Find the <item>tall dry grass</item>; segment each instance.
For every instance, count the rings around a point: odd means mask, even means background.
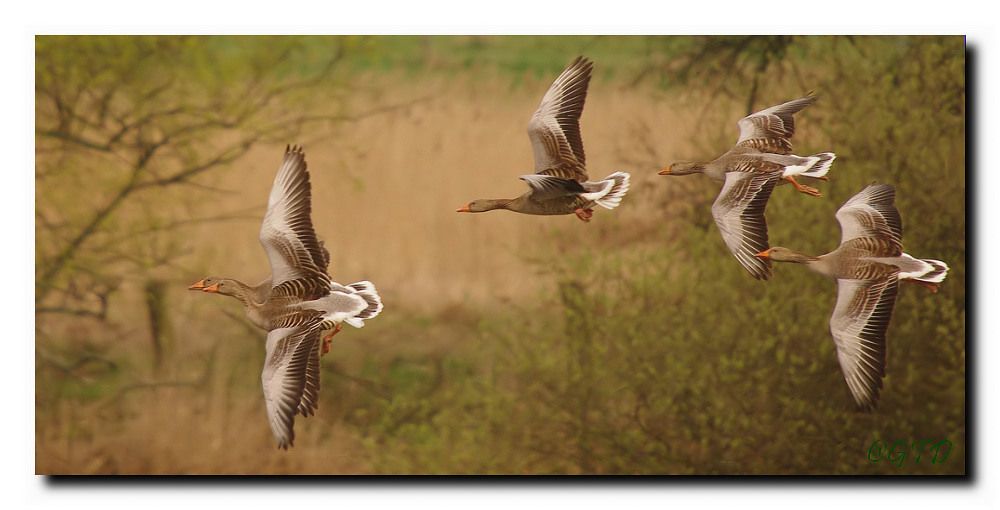
[[[552,282],[537,270],[537,259],[554,239],[568,250],[598,250],[617,239],[633,241],[669,219],[651,216],[658,158],[698,150],[685,144],[699,111],[651,89],[624,88],[619,82],[594,79],[582,121],[590,177],[597,178],[622,169],[633,173],[633,188],[620,210],[597,212],[591,225],[570,216],[538,217],[499,212],[476,215],[455,213],[455,208],[475,198],[516,196],[526,189],[516,176],[533,171],[533,161],[525,127],[549,81],[528,78],[515,87],[501,77],[399,79],[373,74],[385,95],[371,101],[390,103],[426,98],[410,107],[370,116],[328,132],[304,133],[303,142],[312,174],[314,226],[331,251],[331,275],[341,283],[365,279],[375,282],[386,304],[385,314],[360,331],[345,331],[325,363],[323,404],[317,417],[297,420],[297,447],[287,453],[276,451],[265,419],[259,384],[264,335],[234,319],[243,313],[236,301],[187,292],[185,286],[204,275],[226,275],[254,283],[268,274],[267,259],[256,237],[283,146],[259,146],[237,164],[204,180],[205,189],[185,189],[153,197],[125,212],[134,215],[150,207],[194,217],[241,216],[230,220],[194,224],[177,230],[175,241],[187,247],[186,257],[125,284],[110,305],[110,318],[117,331],[102,335],[101,324],[78,320],[63,322],[55,348],[77,345],[80,339],[106,338],[101,348],[120,364],[112,381],[94,381],[91,398],[60,398],[79,389],[49,387],[53,370],[42,363],[37,373],[38,401],[44,405],[36,420],[36,471],[40,473],[367,473],[371,468],[361,441],[341,420],[352,400],[373,389],[351,378],[362,372],[365,359],[419,358],[468,348],[463,341],[476,319],[471,310],[496,310],[501,307],[529,308],[539,288]],[[151,342],[143,293],[148,278],[167,282],[167,355],[160,371],[152,369]],[[656,147],[637,145],[636,129],[656,132]],[[649,247],[663,241],[650,236]]]
[[[331,272],[338,281],[372,280],[378,284],[387,303],[426,310],[472,302],[483,306],[499,298],[516,300],[538,286],[525,259],[551,230],[560,230],[576,243],[599,245],[592,234],[602,223],[643,221],[651,210],[638,200],[612,213],[599,210],[594,224],[587,226],[572,216],[537,217],[498,212],[477,215],[457,214],[454,209],[475,198],[515,197],[528,189],[516,176],[533,172],[532,154],[526,133],[527,121],[549,83],[535,79],[513,89],[501,78],[467,80],[420,80],[397,84],[382,99],[389,102],[422,96],[430,99],[406,110],[374,116],[346,126],[325,137],[313,137],[305,143],[313,184],[313,219],[318,234],[331,247]],[[635,147],[632,130],[639,125],[656,133],[657,149],[664,155],[679,154],[698,112],[668,101],[655,91],[627,89],[615,82],[597,80],[592,84],[582,124],[591,178],[598,178],[620,169],[633,173],[635,195],[642,195],[656,178],[654,165],[637,168],[625,159]],[[203,276],[202,272],[232,274],[251,281],[266,275],[266,259],[257,240],[258,222],[250,219],[225,226],[210,223],[191,231],[187,241],[198,247],[186,263],[193,270],[189,277]],[[257,206],[261,215],[283,147],[261,147],[212,185],[228,191],[204,196],[218,212]]]
[[[534,217],[510,213],[458,214],[453,209],[475,198],[515,197],[526,189],[516,177],[533,169],[525,125],[552,77],[478,69],[468,73],[374,74],[355,77],[350,110],[363,112],[385,104],[413,104],[286,141],[304,144],[313,177],[313,222],[332,253],[331,275],[343,283],[369,278],[379,287],[386,311],[361,330],[347,328],[324,359],[318,416],[296,420],[296,448],[278,452],[267,426],[259,385],[264,333],[247,324],[236,301],[185,291],[187,284],[210,273],[254,282],[267,275],[267,262],[256,235],[284,143],[257,147],[238,163],[191,186],[147,197],[123,212],[181,219],[234,216],[225,221],[184,224],[162,241],[183,247],[186,256],[130,277],[112,298],[108,323],[47,316],[45,341],[36,343],[36,471],[40,473],[300,473],[436,472],[595,473],[956,473],[964,471],[964,337],[963,136],[953,127],[963,118],[960,41],[868,39],[857,50],[817,37],[801,43],[798,65],[790,58],[759,92],[759,107],[804,93],[802,83],[823,84],[820,103],[800,114],[794,146],[800,155],[833,149],[839,156],[823,199],[813,200],[782,187],[768,205],[772,242],[811,251],[832,248],[838,235],[835,208],[870,179],[897,184],[908,249],[921,256],[948,259],[953,271],[939,295],[903,291],[890,333],[890,367],[880,412],[868,414],[853,411],[826,328],[834,290],[828,281],[783,265],[768,284],[750,280],[728,253],[708,213],[719,185],[702,178],[664,178],[654,172],[669,162],[714,156],[732,145],[743,102],[695,86],[669,92],[596,70],[581,123],[592,178],[622,169],[633,173],[633,189],[616,211],[598,210],[590,225],[571,217]],[[894,467],[869,463],[864,452],[874,436],[888,440],[949,437],[959,446],[950,465]],[[145,290],[152,280],[165,284],[162,364],[156,368]],[[64,353],[82,361],[69,378],[49,359]],[[942,203],[935,221],[916,222]],[[935,113],[931,99],[949,107]]]

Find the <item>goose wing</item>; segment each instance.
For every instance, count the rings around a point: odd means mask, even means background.
[[[898,273],[894,271],[875,280],[839,279],[837,302],[830,320],[830,328],[836,347],[839,364],[852,395],[858,406],[869,409],[873,408],[878,400],[885,373],[887,348],[885,335],[891,318],[898,289]]]
[[[316,380],[310,380],[310,368],[313,356],[317,356],[320,331],[319,320],[293,327],[278,328],[269,332],[267,336],[265,362],[261,376],[266,409],[269,423],[279,448],[286,449],[294,443],[294,416],[298,411],[315,409],[315,398],[318,393],[318,357],[313,372]]]
[[[320,386],[320,352],[321,342],[317,341],[309,353],[305,373],[305,382],[301,399],[297,408],[297,412],[305,417],[314,415],[315,411],[318,407],[318,402]]]
[[[860,238],[874,239],[886,245],[883,255],[898,255],[902,253],[902,224],[900,215],[894,204],[894,187],[883,184],[871,184],[848,200],[836,213],[836,217],[841,226],[842,234],[841,244]]]
[[[562,197],[582,194],[587,192],[582,183],[574,179],[565,178],[539,174],[520,175],[520,179],[526,182],[533,192],[531,196],[536,200],[547,200]]]
[[[528,133],[533,149],[536,173],[586,182],[585,157],[581,135],[579,121],[584,105],[593,65],[591,61],[583,57],[577,57],[559,76],[552,84],[529,122]]]
[[[311,220],[311,195],[309,174],[303,152],[300,147],[287,147],[282,165],[275,178],[268,200],[268,207],[260,232],[260,241],[266,252],[270,263],[272,275],[272,285],[280,293],[303,293],[307,295],[328,289],[330,280],[326,272],[328,253],[317,238]]]
[[[801,98],[789,101],[754,113],[737,122],[741,133],[735,146],[754,149],[763,152],[782,154],[788,154],[792,153],[791,139],[795,131],[794,114],[815,102],[817,98],[811,94]]]
[[[768,239],[767,226],[764,214],[767,202],[774,187],[780,178],[780,172],[769,173],[727,172],[725,183],[712,207],[712,214],[726,244],[739,263],[755,278],[765,280],[769,278],[771,273],[769,260],[755,257],[756,254],[768,248]]]

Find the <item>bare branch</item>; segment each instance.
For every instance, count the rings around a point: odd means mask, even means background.
[[[72,362],[68,363],[63,362],[57,359],[53,356],[40,349],[36,349],[36,358],[46,364],[58,370],[68,376],[80,379],[88,379],[79,375],[77,371],[86,366],[92,364],[97,364],[102,365],[108,370],[112,370],[117,369],[117,364],[109,359],[90,353],[84,355]]]
[[[34,310],[36,314],[59,314],[86,317],[91,317],[103,320],[106,316],[104,310],[98,311],[83,309],[78,309],[63,307],[38,307]]]
[[[262,219],[259,215],[237,214],[225,214],[216,216],[178,220],[136,231],[132,231],[120,236],[112,237],[99,245],[103,249],[129,239],[133,239],[138,236],[148,235],[159,232],[170,231],[178,228],[207,223],[223,222],[228,221],[251,221],[258,222]],[[253,209],[259,209],[258,206]]]
[[[93,150],[105,152],[110,152],[111,148],[109,144],[96,142],[81,137],[59,129],[51,130],[40,130],[36,129],[36,135],[39,136],[57,139],[73,143],[82,147]]]
[[[305,92],[320,85],[327,91],[332,75],[345,54],[343,45],[333,46],[321,62],[310,63],[308,72],[285,79],[276,78],[276,72],[285,73],[300,46],[293,41],[247,54],[236,68],[240,76],[222,87],[218,81],[197,94],[191,94],[184,73],[149,73],[151,69],[169,65],[189,52],[212,51],[210,45],[194,48],[175,39],[123,38],[91,46],[69,39],[49,40],[38,49],[39,71],[36,88],[39,98],[37,139],[45,141],[38,150],[61,155],[41,161],[35,179],[73,170],[65,167],[92,158],[91,151],[109,155],[100,165],[82,169],[103,177],[121,175],[111,187],[102,184],[105,198],[94,207],[73,213],[75,219],[56,224],[43,215],[37,225],[45,233],[36,273],[36,303],[39,313],[97,317],[101,315],[85,302],[87,294],[76,291],[118,279],[133,270],[169,264],[182,250],[157,233],[211,221],[251,220],[250,216],[232,213],[204,218],[176,220],[158,217],[164,213],[150,210],[146,216],[120,217],[147,190],[161,190],[174,186],[204,186],[198,178],[238,161],[257,143],[288,140],[305,126],[325,122],[349,122],[416,104],[425,98],[350,114],[337,113],[336,102]],[[45,186],[68,185],[73,180],[45,179]],[[41,204],[37,208],[61,211],[61,204]],[[306,107],[313,95],[325,108]],[[122,219],[115,233],[107,226]],[[242,83],[237,90],[225,87]],[[70,290],[58,294],[59,286]]]

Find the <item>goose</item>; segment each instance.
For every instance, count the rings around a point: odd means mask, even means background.
[[[876,405],[885,375],[887,345],[886,333],[892,314],[900,281],[920,285],[935,293],[950,269],[943,261],[914,258],[902,250],[902,221],[894,205],[895,189],[890,185],[872,184],[848,200],[835,214],[842,231],[840,246],[832,252],[817,257],[807,256],[777,245],[755,255],[765,260],[803,264],[813,271],[835,279],[838,285],[838,296],[830,321],[830,330],[836,347],[839,364],[854,400],[859,407],[870,410]]]
[[[363,281],[344,286],[332,281],[327,273],[329,253],[314,231],[311,219],[311,195],[309,174],[302,147],[286,147],[283,161],[274,180],[259,237],[270,262],[271,276],[257,285],[249,285],[233,278],[209,276],[191,285],[188,289],[233,297],[243,304],[248,318],[253,324],[267,332],[265,361],[261,378],[268,421],[279,448],[287,450],[294,442],[294,415],[312,416],[318,405],[320,356],[329,352],[332,337],[339,332],[345,322],[357,328],[364,327],[364,322],[379,315],[383,307],[379,294],[371,282]],[[321,338],[322,331],[333,329],[329,334]]]
[[[505,210],[534,215],[561,215],[573,213],[582,221],[590,222],[595,204],[610,210],[617,207],[628,190],[630,175],[625,172],[614,172],[601,181],[590,181],[585,166],[585,157],[580,130],[579,119],[583,109],[593,66],[591,61],[583,57],[576,57],[555,80],[543,97],[528,126],[528,134],[532,145],[536,173],[520,176],[530,190],[515,199],[483,199],[475,200],[460,208],[456,212],[475,213],[496,210]]]
[[[752,256],[768,247],[768,236],[764,210],[775,185],[789,183],[799,192],[820,198],[821,194],[817,189],[799,183],[795,177],[802,176],[824,180],[836,156],[831,151],[804,157],[793,155],[790,140],[795,131],[794,114],[815,102],[817,97],[812,94],[755,112],[739,121],[740,136],[735,146],[717,159],[707,162],[677,162],[662,170],[658,174],[675,176],[701,173],[724,184],[712,208],[712,214],[728,248],[740,264],[756,279],[767,280],[771,273],[769,262]]]

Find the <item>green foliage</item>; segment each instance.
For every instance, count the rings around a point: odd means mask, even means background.
[[[219,457],[203,438],[251,440],[272,447],[255,401],[262,356],[258,332],[221,314],[227,307],[149,301],[151,318],[172,307],[175,329],[198,333],[174,339],[189,350],[163,363],[175,386],[144,385],[143,335],[147,326],[134,321],[124,333],[82,321],[106,321],[104,293],[78,307],[63,295],[77,289],[114,288],[123,275],[146,281],[164,253],[184,246],[135,241],[143,231],[172,233],[172,217],[143,202],[115,214],[114,191],[130,181],[158,184],[166,174],[200,166],[210,152],[199,121],[220,127],[215,138],[271,141],[296,132],[305,120],[280,116],[307,112],[310,98],[334,105],[348,96],[345,77],[370,71],[484,76],[549,77],[579,53],[599,61],[598,77],[633,86],[651,77],[660,93],[705,102],[707,119],[690,126],[698,148],[735,136],[732,115],[816,90],[821,102],[802,113],[795,142],[799,155],[831,150],[839,155],[819,200],[778,187],[768,207],[771,243],[818,255],[834,249],[840,236],[834,213],[843,202],[872,180],[893,184],[905,227],[904,246],[913,256],[946,260],[952,269],[939,294],[904,285],[889,332],[888,374],[877,411],[856,411],[840,371],[827,325],[836,294],[835,284],[798,266],[780,264],[769,282],[752,280],[727,251],[709,214],[718,185],[695,177],[685,204],[657,203],[663,227],[618,245],[602,242],[566,249],[552,231],[534,257],[551,288],[482,312],[461,307],[431,316],[393,308],[344,340],[323,361],[321,414],[298,423],[300,454],[315,437],[345,424],[365,448],[362,464],[377,473],[481,473],[876,474],[965,472],[965,94],[962,37],[480,37],[350,36],[346,37],[41,37],[37,38],[38,198],[37,269],[58,268],[38,290],[56,289],[46,311],[40,305],[36,407],[42,445],[104,434],[108,451],[122,452],[120,437],[139,429],[143,445],[160,435],[160,421],[148,434],[125,420],[156,411],[191,427],[190,453]],[[867,456],[873,441],[953,441],[947,462],[872,463]],[[187,141],[147,166],[130,164],[166,132]],[[644,196],[637,187],[621,211],[601,216],[589,228],[612,222]],[[115,246],[134,257],[126,271],[104,260]],[[157,121],[121,140],[117,129],[153,118]],[[323,72],[335,51],[344,51],[338,73]],[[254,133],[279,117],[290,124],[273,132]],[[321,451],[324,463],[341,454],[345,445],[329,440],[336,452]],[[87,243],[61,257],[81,231]],[[278,457],[267,469],[287,469],[290,457]],[[662,179],[654,183],[666,189],[677,181]],[[168,113],[180,104],[185,118]],[[229,162],[228,150],[213,153]]]
[[[709,217],[710,196],[694,195],[700,206],[671,220],[688,224],[682,236],[651,252],[634,247],[548,258],[546,264],[559,284],[529,311],[491,312],[471,339],[478,356],[456,354],[436,373],[419,360],[389,370],[398,392],[390,402],[368,411],[380,418],[361,426],[380,472],[485,473],[775,473],[850,474],[961,473],[965,471],[965,317],[964,88],[961,38],[918,38],[802,39],[795,58],[824,95],[806,122],[821,122],[825,137],[798,143],[804,154],[831,149],[839,153],[823,199],[812,199],[779,187],[768,210],[772,242],[817,255],[835,249],[840,237],[834,213],[845,200],[873,180],[895,184],[905,226],[905,248],[915,256],[947,260],[952,270],[940,293],[932,295],[915,286],[903,286],[889,333],[888,371],[879,408],[870,414],[855,409],[838,365],[827,323],[837,294],[834,283],[795,265],[779,265],[771,282],[753,281],[728,253]],[[873,463],[867,456],[873,441],[919,440],[949,440],[956,446],[946,462]]]
[[[562,70],[571,59],[578,55],[585,55],[601,63],[597,71],[598,75],[610,75],[616,72],[634,71],[642,66],[639,62],[629,57],[646,52],[650,42],[648,37],[610,36],[375,36],[361,38],[358,44],[367,50],[351,60],[351,66],[360,71],[404,71],[410,74],[421,73],[441,73],[451,76],[461,75],[468,77],[471,71],[496,70],[516,78],[526,75],[544,79]]]

